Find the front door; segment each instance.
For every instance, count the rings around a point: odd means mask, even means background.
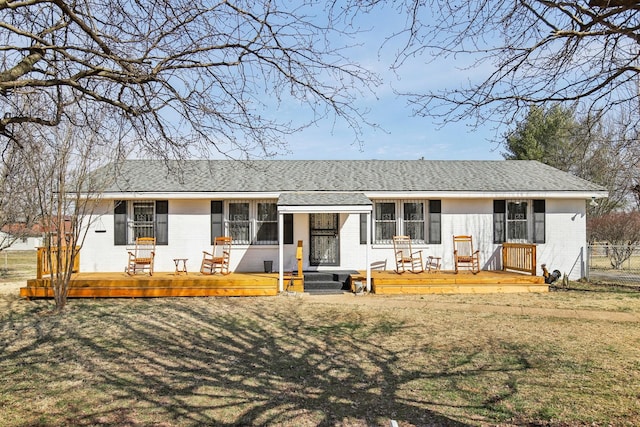
[[[339,226],[338,228],[339,217],[337,213],[319,213],[315,214],[310,214],[310,265],[315,266],[327,265],[331,266],[335,266],[339,265]]]

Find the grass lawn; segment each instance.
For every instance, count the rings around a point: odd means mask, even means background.
[[[19,299],[16,292],[0,292],[0,426],[65,426],[114,425],[134,426],[267,425],[314,426],[387,426],[392,418],[401,426],[468,425],[605,426],[640,425],[640,293],[593,288],[537,294],[382,296],[289,296],[246,298],[210,298],[71,300],[63,315],[51,315],[52,301]]]

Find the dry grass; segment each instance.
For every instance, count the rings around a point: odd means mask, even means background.
[[[610,258],[606,256],[593,256],[589,258],[589,265],[591,269],[598,270],[613,270],[611,263]],[[640,256],[634,255],[624,261],[621,265],[621,269],[627,271],[640,272]]]
[[[388,426],[391,418],[403,426],[454,425],[640,425],[640,293],[587,291],[552,292],[548,294],[382,297],[378,296],[221,298],[73,300],[61,316],[51,315],[52,302],[19,300],[16,293],[0,295],[0,426],[122,425],[126,426],[273,425],[308,426]]]
[[[24,282],[28,279],[36,278],[36,251],[6,251],[0,251],[0,294],[5,293],[12,293],[17,286],[24,286]]]

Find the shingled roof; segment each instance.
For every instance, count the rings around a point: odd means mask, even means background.
[[[315,191],[338,192],[406,192],[410,191],[433,192],[604,192],[605,188],[536,161],[482,161],[380,160],[262,160],[245,162],[229,160],[195,160],[179,161],[129,160],[119,165],[108,165],[97,172],[114,177],[114,181],[105,192],[157,192],[185,193],[214,192],[246,193],[251,192],[306,192]]]

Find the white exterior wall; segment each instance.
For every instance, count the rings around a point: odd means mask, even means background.
[[[557,269],[563,274],[567,274],[572,281],[585,277],[586,273],[586,253],[587,249],[586,226],[586,200],[550,200],[546,201],[546,243],[537,246],[537,257],[538,275],[542,275],[541,265],[546,264],[550,272]]]
[[[422,250],[423,259],[425,263],[428,256],[441,257],[441,269],[446,270],[454,270],[453,255],[453,235],[472,235],[474,240],[474,248],[480,250],[481,267],[485,269],[492,268],[496,260],[496,254],[500,255],[499,245],[492,245],[492,239],[493,201],[482,199],[452,200],[446,199],[442,201],[441,232],[441,244],[413,244],[411,248],[415,251]],[[392,244],[378,245],[373,244],[373,251],[372,262],[387,260],[387,270],[395,269],[395,260]]]
[[[432,255],[442,258],[442,270],[453,270],[453,235],[468,234],[473,236],[475,248],[480,250],[481,269],[501,269],[501,246],[493,243],[493,199],[442,199],[442,244],[414,245],[413,250],[423,250],[423,258]],[[586,246],[586,234],[585,201],[581,199],[573,200],[546,199],[546,243],[537,245],[538,274],[541,274],[540,264],[546,263],[550,271],[557,269],[575,279],[583,277]],[[158,245],[156,252],[155,271],[174,271],[173,258],[188,258],[187,266],[190,273],[199,271],[203,250],[211,251],[210,232],[210,203],[209,199],[197,200],[181,200],[171,199],[169,203],[169,245]],[[81,272],[124,272],[128,257],[127,252],[128,246],[114,246],[113,200],[105,200],[101,204],[100,226],[91,225],[81,252]],[[360,215],[343,213],[339,215],[340,233],[339,237],[341,269],[365,270],[366,266],[366,245],[360,245]],[[275,272],[278,265],[278,246],[233,245],[231,259],[231,271],[262,272],[264,260],[272,260]],[[309,213],[294,214],[294,244],[284,245],[284,269],[290,271],[296,268],[295,252],[298,239],[303,241],[303,269],[309,269]],[[370,262],[374,263],[387,260],[387,271],[395,268],[393,244],[378,245],[373,243]],[[313,269],[333,269],[337,267],[313,267]]]
[[[429,255],[440,257],[443,270],[453,270],[453,235],[472,235],[475,249],[480,249],[481,268],[487,270],[502,270],[501,245],[493,243],[493,199],[467,199],[463,200],[445,199],[442,202],[442,244],[413,245],[413,250],[422,250],[424,260]],[[572,281],[585,277],[586,252],[587,248],[586,235],[586,205],[583,199],[568,200],[547,199],[545,218],[546,240],[544,244],[538,244],[536,250],[537,275],[542,275],[541,265],[545,262],[550,272],[557,269],[563,274],[567,274]],[[395,269],[393,245],[374,245],[372,249],[372,262],[387,260],[387,270]]]
[[[113,201],[109,200],[103,200],[96,208],[80,252],[80,272],[110,272],[119,271],[123,272],[126,265],[127,255],[125,246],[114,246],[114,234]]]
[[[189,271],[199,271],[203,250],[211,251],[212,247],[210,241],[210,202],[206,200],[169,200],[168,237],[169,245],[157,245],[154,266],[155,271],[173,271],[175,267],[173,258],[188,258],[187,266]],[[100,208],[100,228],[104,227],[105,232],[96,232],[97,220],[91,225],[81,252],[80,261],[80,269],[84,272],[124,272],[128,259],[127,251],[132,249],[133,245],[114,245],[114,233],[113,200],[102,201]],[[232,263],[239,261],[232,258]]]
[[[471,199],[467,200],[442,200],[442,243],[439,248],[441,252],[437,256],[442,257],[442,270],[454,270],[453,250],[453,235],[471,235],[473,239],[474,250],[480,250],[480,269],[495,269],[496,253],[499,257],[499,246],[493,245],[493,200],[481,199]]]
[[[187,267],[190,272],[199,272],[203,251],[211,252],[212,248],[210,237],[210,200],[174,200],[169,200],[168,235],[168,245],[156,245],[155,271],[170,272],[175,270],[173,258],[188,258]],[[127,251],[132,249],[133,245],[114,245],[114,233],[113,200],[106,200],[101,203],[82,248],[80,259],[80,269],[84,272],[124,272],[128,258]],[[231,271],[254,272],[264,272],[264,260],[273,260],[273,269],[277,271],[278,245],[233,245],[230,263]],[[296,215],[294,225],[294,245],[285,245],[285,269],[292,269],[296,267],[295,255],[297,240],[308,241],[308,215]],[[105,232],[96,232],[97,227]],[[100,217],[100,227],[96,226]]]

